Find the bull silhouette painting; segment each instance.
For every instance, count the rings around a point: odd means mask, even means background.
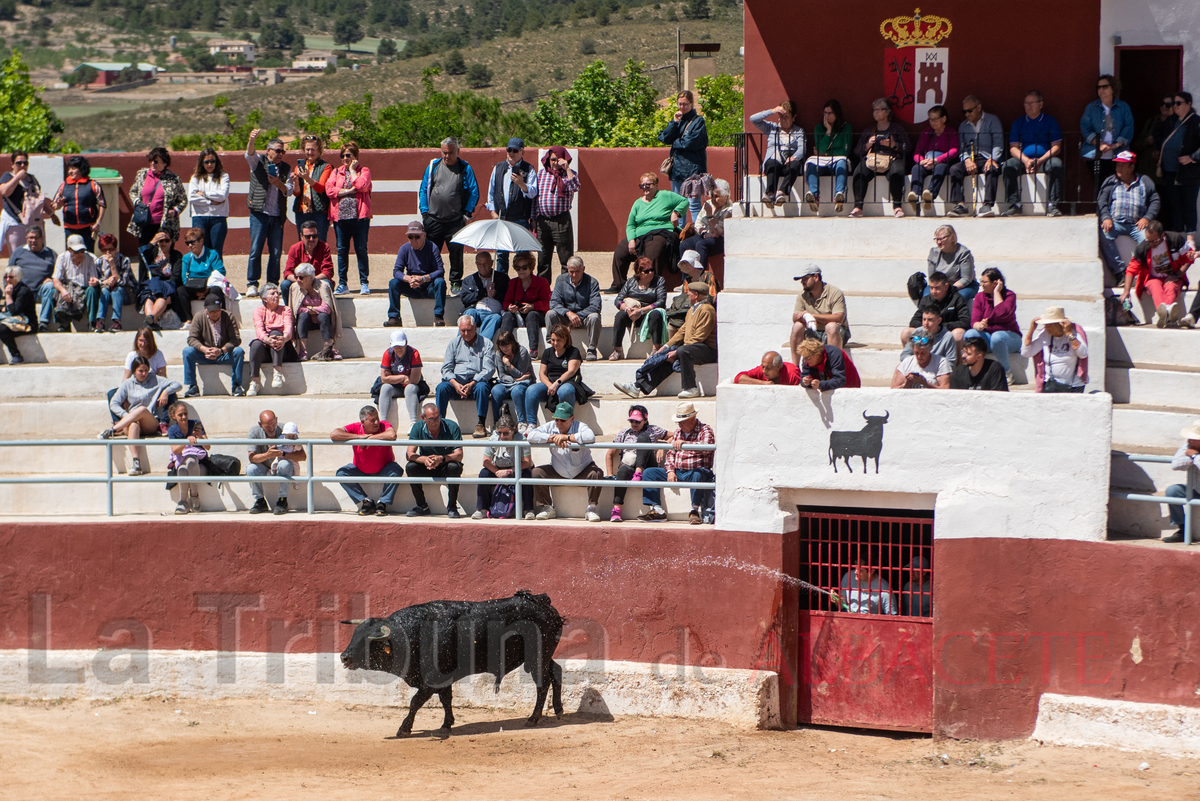
[[[496,692],[504,675],[522,665],[531,675],[537,688],[535,707],[526,725],[533,726],[539,722],[548,691],[552,689],[552,706],[557,717],[563,714],[561,696],[562,668],[552,658],[561,637],[564,621],[547,595],[518,590],[513,597],[482,601],[437,601],[406,607],[387,617],[341,622],[357,626],[351,641],[340,657],[344,668],[391,672],[416,690],[408,713],[397,731],[397,737],[411,734],[416,712],[436,693],[444,710],[442,729],[448,733],[454,721],[452,710],[452,683],[464,677],[481,673],[494,674]]]
[[[864,474],[867,470],[867,462],[869,458],[875,460],[877,475],[879,471],[879,458],[882,445],[883,427],[888,421],[889,414],[886,410],[884,416],[867,416],[864,410],[863,417],[867,424],[861,431],[830,431],[829,460],[837,473],[836,459],[842,458],[849,472],[853,472],[849,459],[855,456],[862,458]]]

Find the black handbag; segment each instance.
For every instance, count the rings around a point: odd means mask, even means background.
[[[240,460],[235,457],[223,454],[211,454],[200,462],[205,467],[208,474],[214,476],[236,476],[241,475],[242,469]]]
[[[150,207],[141,201],[136,201],[133,208],[132,223],[139,226],[148,225],[151,221]]]

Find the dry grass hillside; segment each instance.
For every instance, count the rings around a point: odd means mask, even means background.
[[[584,66],[599,58],[617,73],[629,58],[643,61],[649,69],[675,64],[676,27],[682,28],[684,42],[713,41],[723,44],[716,61],[719,73],[741,73],[742,20],[738,13],[707,21],[668,21],[669,5],[660,10],[636,8],[627,20],[614,16],[611,24],[602,27],[590,19],[525,34],[519,39],[498,39],[464,51],[467,64],[482,62],[494,71],[493,85],[478,91],[505,101],[566,88]],[[306,103],[317,102],[327,113],[343,103],[360,100],[364,93],[372,93],[376,107],[419,99],[421,70],[442,57],[427,56],[279,85],[230,90],[228,109],[242,119],[255,108],[263,111],[265,127],[278,126],[283,132],[296,132],[296,121],[305,116]],[[225,114],[214,109],[210,98],[161,103],[126,112],[108,112],[66,121],[65,135],[86,150],[137,151],[166,143],[175,135],[223,130]],[[674,68],[651,73],[654,84],[664,94],[675,86]],[[442,76],[436,80],[439,90],[460,91],[467,89],[465,76]],[[535,101],[514,103],[512,107],[534,110]]]

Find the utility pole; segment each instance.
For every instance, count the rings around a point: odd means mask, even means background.
[[[677,41],[676,54],[677,58],[676,71],[676,97],[682,90],[682,76],[681,53],[681,28],[677,26]]]

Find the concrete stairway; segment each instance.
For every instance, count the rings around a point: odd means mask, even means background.
[[[383,327],[389,301],[378,291],[370,296],[347,295],[337,299],[345,334],[338,342],[343,361],[288,363],[281,369],[287,383],[278,390],[270,389],[273,367],[263,367],[263,392],[256,398],[232,398],[229,367],[203,366],[197,370],[203,396],[188,401],[193,419],[202,419],[210,438],[243,438],[261,410],[271,408],[282,422],[295,421],[304,436],[324,436],[337,426],[356,421],[360,407],[371,404],[369,392],[394,329]],[[91,439],[111,424],[103,393],[121,381],[123,364],[142,318],[126,306],[121,333],[56,332],[21,337],[18,344],[28,364],[0,369],[0,439]],[[583,363],[583,380],[600,394],[577,409],[577,415],[605,441],[625,427],[630,400],[612,388],[613,381],[629,381],[650,349],[649,343],[625,343],[626,360],[606,361],[612,346],[613,296],[604,296],[601,361]],[[17,514],[104,513],[104,485],[74,485],[68,489],[70,504],[59,503],[65,489],[57,485],[0,485],[0,507]],[[103,475],[107,467],[103,447],[59,449],[19,446],[8,449],[0,474]],[[447,298],[446,327],[433,328],[433,301],[403,299],[401,313],[410,344],[422,354],[427,382],[436,387],[445,348],[456,333],[454,322],[462,307],[456,298]],[[162,446],[141,448],[157,480],[117,487],[113,496],[118,512],[170,513],[178,494],[162,491],[167,452]],[[670,430],[680,388],[678,375],[672,375],[653,397],[639,401],[650,410],[651,421]],[[222,493],[205,484],[201,492],[205,511],[246,509],[252,501],[247,484],[229,484]],[[168,361],[168,377],[183,382],[179,355],[186,342],[186,330],[160,332],[158,342]],[[716,364],[698,369],[701,388],[709,397],[696,400],[702,420],[715,420]],[[582,518],[587,495],[583,488],[555,488],[559,515]],[[329,475],[351,459],[346,447],[317,447],[314,473]],[[336,483],[317,488],[313,503],[317,510],[351,509],[349,499]],[[459,423],[468,439],[476,423],[474,402],[452,401],[447,416]],[[230,309],[241,322],[244,348],[252,338],[252,314],[259,301],[245,298]],[[667,490],[666,501],[671,519],[687,519],[688,495]],[[467,448],[464,476],[476,476],[482,466],[483,450]],[[402,403],[394,406],[389,417],[403,439],[410,424]],[[129,457],[123,440],[113,447],[113,472],[126,471]],[[445,487],[425,490],[435,513],[445,512]],[[463,487],[459,505],[469,514],[476,508],[474,487]],[[627,493],[626,518],[642,512],[640,491]],[[401,486],[394,506],[401,511],[412,506],[411,491]],[[243,446],[215,446],[214,451],[236,455],[246,464]],[[304,509],[304,489],[292,492],[292,509]],[[600,509],[606,522],[612,492],[605,489]],[[534,463],[548,462],[548,453],[537,449]],[[309,350],[320,349],[320,335],[311,335]],[[606,452],[595,450],[594,459],[603,466]],[[524,328],[515,333],[521,344],[527,344]],[[584,337],[575,331],[575,343],[582,349]]]

